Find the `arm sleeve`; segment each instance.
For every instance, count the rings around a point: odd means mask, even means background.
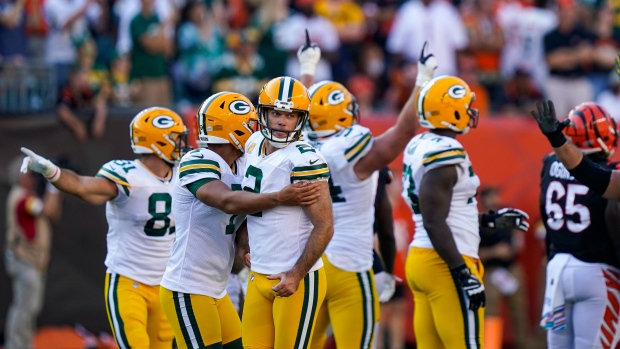
[[[303,147],[304,151],[300,150],[300,156],[295,156],[292,160],[293,167],[290,174],[290,180],[292,184],[300,181],[327,181],[330,176],[328,165],[322,155],[309,145]]]
[[[103,165],[99,171],[97,172],[96,177],[102,177],[107,179],[115,183],[118,188],[119,196],[123,195],[126,197],[130,196],[131,185],[125,175],[125,172],[121,166],[116,163],[116,159]]]
[[[334,171],[339,171],[348,166],[352,167],[362,158],[367,155],[373,146],[374,140],[371,131],[367,128],[357,125],[355,125],[343,131],[335,140],[339,143],[337,147],[332,147],[326,150],[326,156],[330,159],[330,163]]]
[[[186,187],[194,196],[196,192],[201,186],[214,180],[221,180],[221,168],[219,163],[213,155],[209,151],[201,150],[191,152],[184,156],[181,161],[179,167],[179,177],[180,185]]]
[[[461,144],[455,141],[453,143],[442,140],[433,147],[429,147],[423,157],[422,162],[425,171],[427,172],[433,169],[443,166],[460,164],[467,161],[467,155]]]

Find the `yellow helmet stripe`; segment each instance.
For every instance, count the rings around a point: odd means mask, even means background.
[[[349,163],[350,162],[352,161],[358,156],[362,153],[368,144],[369,144],[372,137],[371,133],[370,132],[362,136],[361,139],[352,146],[345,151],[345,157]]]

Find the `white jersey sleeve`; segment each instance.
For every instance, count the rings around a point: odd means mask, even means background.
[[[114,199],[122,199],[130,196],[131,185],[126,177],[127,172],[132,168],[135,168],[132,161],[118,160],[113,160],[103,165],[96,175],[96,177],[102,177],[112,181],[117,185],[118,189],[118,196]]]
[[[194,150],[183,156],[179,165],[179,185],[187,187],[194,183],[200,182],[203,184],[207,183],[213,180],[221,180],[222,176],[222,170],[217,158],[215,158],[214,153],[203,148]]]
[[[310,145],[304,142],[296,142],[295,147],[299,150],[300,154],[290,159],[292,167],[290,175],[290,180],[291,184],[301,181],[327,181],[330,175],[329,168],[323,156]]]
[[[422,163],[425,173],[433,169],[443,166],[461,164],[466,162],[466,153],[460,143],[454,139],[447,137],[442,137],[437,140],[430,142],[426,149],[422,157]]]

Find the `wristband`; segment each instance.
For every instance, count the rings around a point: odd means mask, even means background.
[[[562,132],[561,130],[556,130],[550,133],[544,133],[544,134],[548,139],[553,148],[558,148],[565,144],[567,140],[565,136]]]
[[[59,178],[61,174],[61,171],[59,167],[55,166],[54,172],[53,173],[50,177],[46,177],[46,178],[48,181],[48,182],[52,183],[56,182]]]
[[[598,165],[593,162],[584,155],[581,161],[575,168],[568,170],[575,179],[585,185],[596,193],[602,196],[606,191],[611,179],[612,170]]]
[[[305,62],[300,64],[300,76],[304,75],[308,75],[313,76],[315,75],[316,68],[316,64],[313,62]]]

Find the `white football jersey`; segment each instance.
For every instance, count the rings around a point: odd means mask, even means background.
[[[168,179],[161,179],[154,175],[140,160],[114,160],[105,164],[99,171],[96,176],[106,178],[116,183],[118,187],[118,196],[106,203],[106,216],[109,227],[107,238],[107,254],[105,262],[108,272],[119,274],[136,281],[152,286],[159,285],[167,263],[175,236],[175,221],[171,213],[172,199],[171,195],[176,176],[177,168],[173,168]]]
[[[231,271],[234,259],[234,234],[246,217],[228,214],[216,208],[208,206],[197,199],[192,191],[192,183],[198,187],[214,180],[219,180],[234,190],[240,190],[242,175],[236,170],[242,168],[243,158],[237,161],[233,169],[217,153],[205,148],[190,151],[182,158],[179,167],[179,175],[174,188],[172,210],[177,222],[177,234],[161,285],[171,291],[203,295],[219,299],[225,296],[227,281]]]
[[[373,263],[373,250],[374,234],[373,230],[374,216],[374,202],[377,188],[378,172],[376,171],[368,178],[362,181],[358,179],[354,171],[355,164],[369,152],[373,144],[373,138],[369,129],[358,125],[354,125],[328,138],[310,142],[325,158],[330,169],[330,177],[329,181],[334,213],[334,234],[325,252],[330,262],[340,269],[352,272],[361,272],[369,270]]]
[[[411,207],[416,228],[411,247],[434,248],[424,227],[418,199],[420,186],[425,173],[433,169],[443,166],[456,165],[458,179],[453,189],[450,210],[446,221],[453,235],[459,253],[478,259],[478,249],[480,240],[477,202],[475,198],[480,182],[479,178],[474,172],[470,159],[460,143],[455,139],[438,135],[430,132],[425,132],[414,137],[407,146],[403,157],[404,167],[402,178],[402,196]]]
[[[301,255],[312,230],[314,227],[301,206],[277,206],[277,207],[247,216],[252,271],[263,274],[271,274],[288,271],[293,267]],[[266,156],[265,149],[267,141],[261,132],[255,132],[246,143],[246,169],[242,184],[243,190],[264,193],[276,192],[293,183],[304,181],[329,180],[329,169],[324,159],[314,148],[304,141],[296,141]],[[310,271],[318,270],[323,264],[320,257]]]

